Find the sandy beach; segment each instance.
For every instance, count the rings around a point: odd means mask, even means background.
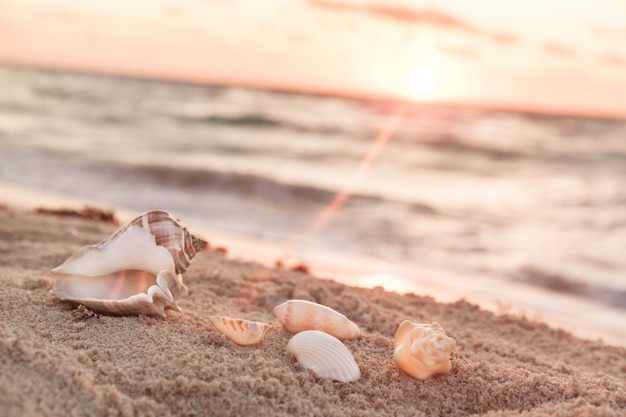
[[[377,289],[354,288],[303,273],[232,260],[219,250],[207,250],[198,255],[184,277],[190,295],[178,301],[183,313],[168,312],[168,317],[115,317],[89,313],[48,293],[52,282],[51,268],[59,264],[80,247],[100,241],[119,227],[108,222],[2,207],[0,217],[0,415],[5,416],[191,416],[200,415],[233,416],[255,415],[422,416],[626,416],[626,349],[579,339],[564,331],[524,317],[494,314],[462,300],[449,304],[437,303],[426,294],[400,295]],[[292,334],[274,328],[259,345],[239,347],[212,328],[206,316],[218,314],[274,323],[273,307],[291,298],[316,301],[342,312],[361,327],[363,337],[345,343],[354,356],[363,376],[355,383],[342,383],[319,379],[303,369],[285,349]],[[451,373],[418,382],[396,368],[392,360],[393,336],[400,322],[406,319],[422,323],[439,322],[457,342]],[[202,236],[215,246],[211,236]]]

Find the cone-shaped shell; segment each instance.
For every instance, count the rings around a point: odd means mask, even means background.
[[[356,381],[361,377],[361,372],[352,355],[340,340],[324,332],[313,330],[307,330],[294,335],[289,342],[287,346],[287,351],[295,356],[299,363],[306,369],[310,369],[320,378],[330,379],[342,382],[351,382]]]
[[[308,301],[302,300],[290,300],[275,307],[273,311],[274,316],[279,320],[286,330],[292,333],[297,333],[306,330],[317,330],[325,332],[337,338],[342,340],[359,338],[361,333],[359,327],[342,314],[326,306]]]
[[[221,316],[209,316],[208,318],[214,327],[228,339],[239,345],[251,345],[260,342],[271,327],[269,324],[247,320]]]
[[[176,302],[176,298],[187,294],[187,289],[182,282],[180,275],[176,275],[168,270],[163,270],[155,276],[145,271],[130,270],[132,271],[122,271],[107,276],[89,277],[73,275],[57,281],[51,292],[61,299],[84,305],[94,311],[114,315],[157,315],[166,316],[165,309],[180,310]]]
[[[446,373],[450,371],[452,366],[451,359],[451,354],[456,346],[456,341],[452,338],[447,336],[440,324],[435,322],[430,325],[414,323],[406,319],[399,327],[395,335],[393,360],[399,368],[414,378],[424,380],[433,375],[440,373]]]
[[[158,210],[153,210],[139,216],[104,240],[96,244],[83,247],[74,254],[62,264],[52,270],[56,273],[88,275],[92,276],[104,274],[125,269],[134,269],[150,271],[155,274],[164,269],[168,269],[177,274],[181,274],[186,271],[196,253],[207,246],[207,242],[194,236],[166,211]]]
[[[83,247],[62,264],[52,270],[55,274],[55,281],[51,292],[59,298],[81,304],[100,312],[118,315],[131,314],[158,314],[165,315],[165,309],[180,310],[175,301],[176,297],[186,294],[187,290],[183,284],[181,274],[186,270],[195,254],[208,244],[194,236],[167,212],[156,210],[145,213],[133,220],[100,243]],[[154,306],[146,306],[146,303],[154,303]]]

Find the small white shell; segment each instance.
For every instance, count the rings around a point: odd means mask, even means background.
[[[180,310],[175,301],[176,297],[187,293],[187,289],[183,284],[181,275],[186,269],[197,252],[206,246],[206,242],[192,235],[166,211],[154,210],[141,215],[98,244],[83,247],[62,264],[52,270],[55,275],[55,281],[51,293],[64,300],[68,300],[100,312],[117,315],[158,314],[165,316],[165,308]]]
[[[450,372],[452,365],[450,356],[456,345],[456,341],[452,338],[447,336],[440,324],[435,322],[430,325],[417,324],[405,319],[399,327],[395,335],[393,360],[399,368],[414,378],[424,380],[435,374]]]
[[[208,316],[209,320],[216,329],[230,340],[239,345],[249,345],[257,343],[261,341],[267,332],[272,326],[268,324],[254,321],[220,316]]]
[[[299,363],[306,369],[310,369],[320,378],[325,378],[343,382],[353,382],[358,380],[361,376],[361,372],[352,355],[340,340],[326,333],[315,330],[307,330],[299,333],[292,337],[287,346],[287,351],[295,356]]]
[[[292,333],[297,333],[306,330],[317,330],[325,332],[341,340],[359,338],[361,334],[359,327],[342,314],[326,306],[308,301],[302,300],[290,300],[275,307],[273,311],[274,316],[279,320],[286,330]]]

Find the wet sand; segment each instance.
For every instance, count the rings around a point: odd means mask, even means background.
[[[116,229],[116,225],[75,217],[41,214],[3,207],[0,215],[0,416],[60,415],[145,416],[244,415],[465,416],[558,416],[622,416],[626,414],[626,349],[580,339],[538,321],[510,315],[496,315],[464,301],[444,304],[424,295],[400,295],[377,289],[354,288],[303,273],[232,260],[216,249],[199,253],[184,278],[190,294],[178,302],[184,313],[169,312],[167,317],[115,317],[91,314],[49,294],[52,278],[50,270],[82,246],[100,241]],[[273,329],[261,344],[242,348],[228,341],[207,322],[208,314],[220,314],[273,323],[272,307],[291,298],[313,300],[340,311],[358,324],[364,334],[360,339],[345,342],[363,372],[360,380],[351,384],[322,380],[302,368],[285,350],[291,334]],[[404,318],[423,323],[439,322],[457,342],[452,372],[423,381],[414,380],[395,367],[392,360],[393,333]]]

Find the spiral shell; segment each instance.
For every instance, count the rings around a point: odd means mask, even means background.
[[[259,342],[262,340],[266,333],[272,326],[268,324],[254,321],[221,316],[209,316],[208,318],[214,327],[228,339],[239,345],[251,345]]]
[[[306,330],[317,330],[325,332],[337,338],[342,340],[359,338],[361,333],[359,327],[342,314],[326,306],[308,301],[302,300],[290,300],[275,307],[273,311],[274,316],[281,322],[286,330],[292,333],[297,333]]]
[[[102,277],[86,277],[74,275],[56,281],[55,286],[52,293],[61,299],[84,305],[95,311],[117,316],[126,315],[157,315],[166,316],[165,309],[171,309],[181,311],[176,302],[176,298],[187,294],[187,289],[182,282],[180,275],[176,275],[165,269],[155,276],[144,271],[130,270],[112,274],[106,279]]]
[[[207,242],[193,235],[166,211],[158,210],[153,210],[139,216],[104,240],[96,244],[83,247],[74,254],[62,264],[52,270],[56,273],[72,273],[79,270],[86,275],[100,274],[103,268],[107,269],[106,264],[118,269],[136,269],[158,271],[165,269],[170,269],[177,274],[183,274],[189,266],[194,256],[208,245]],[[156,245],[160,252],[166,251],[170,253],[172,264],[169,259],[155,255],[151,255],[149,251],[138,256],[133,250],[126,256],[122,253],[112,252],[109,248],[120,244],[126,235],[134,231],[134,229],[142,229],[146,234],[143,244],[147,247]],[[159,260],[159,265],[155,267],[154,260]]]
[[[352,355],[340,340],[324,332],[313,330],[307,330],[299,333],[292,337],[287,346],[287,351],[295,356],[299,363],[306,369],[310,369],[320,378],[330,379],[342,382],[352,382],[356,381],[360,378],[361,374],[360,370]]]
[[[159,314],[165,317],[165,309],[180,310],[175,301],[176,297],[187,294],[187,289],[183,284],[181,274],[186,270],[195,254],[208,244],[191,234],[167,212],[159,210],[144,213],[99,243],[83,247],[62,264],[51,271],[56,275],[51,293],[63,300],[68,300],[100,312],[119,315],[126,314]],[[154,306],[146,306],[146,303],[154,303]]]
[[[393,359],[398,368],[402,370],[414,378],[424,380],[435,374],[449,372],[452,366],[451,359],[451,354],[456,346],[455,339],[448,337],[440,324],[435,322],[430,325],[417,324],[405,319],[399,327],[396,333],[394,341],[394,352]]]

